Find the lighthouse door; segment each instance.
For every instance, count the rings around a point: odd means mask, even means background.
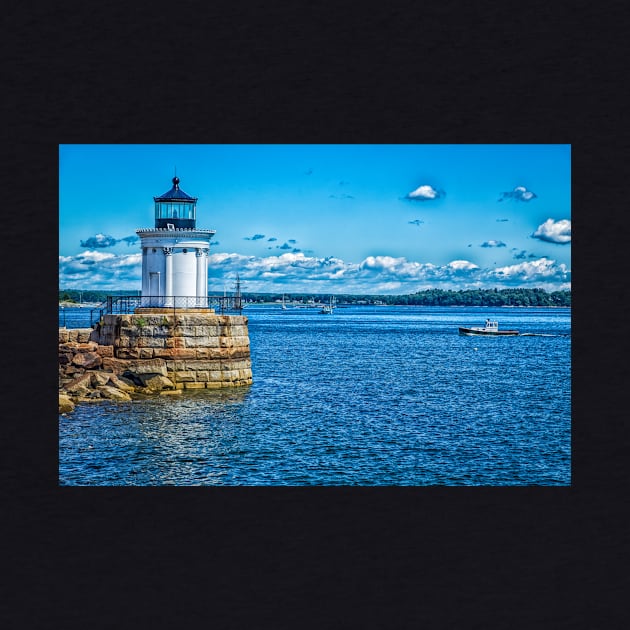
[[[150,306],[160,306],[159,302],[160,290],[160,272],[150,272],[149,277],[149,286]]]

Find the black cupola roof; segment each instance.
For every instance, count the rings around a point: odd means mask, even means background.
[[[166,192],[162,195],[158,197],[154,197],[154,201],[181,200],[187,200],[192,202],[196,202],[199,198],[194,198],[189,195],[179,188],[179,179],[176,175],[172,180],[173,186],[170,190]]]

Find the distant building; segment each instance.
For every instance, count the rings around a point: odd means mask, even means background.
[[[175,176],[172,180],[173,185],[171,189],[159,197],[154,197],[155,205],[155,227],[137,229],[136,234],[140,237],[142,252],[142,307],[163,307],[176,306],[181,308],[192,307],[203,308],[207,306],[208,287],[208,258],[211,238],[217,231],[196,228],[196,206],[198,199],[190,196],[179,188],[179,178]]]

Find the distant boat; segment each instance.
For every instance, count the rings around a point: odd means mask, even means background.
[[[285,301],[285,296],[283,293],[282,300],[282,304],[281,306],[282,310],[287,310],[287,307]]]
[[[488,319],[485,323],[484,327],[459,327],[459,334],[470,336],[475,335],[498,336],[514,336],[519,335],[519,332],[515,330],[499,330],[498,323],[497,321],[492,321]]]
[[[328,305],[323,305],[320,311],[318,311],[322,314],[333,314],[333,313],[335,306],[335,299],[333,295],[330,299],[330,300]]]

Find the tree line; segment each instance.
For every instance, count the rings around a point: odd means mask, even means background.
[[[397,295],[369,295],[335,294],[337,303],[350,305],[373,304],[427,306],[526,306],[549,307],[571,307],[571,290],[548,292],[540,288],[528,289],[524,288],[498,289],[490,289],[449,290],[429,289],[411,294]],[[59,291],[59,301],[72,302],[104,302],[108,296],[140,294],[136,291],[99,291],[63,289]],[[306,303],[310,300],[327,303],[332,294],[291,293],[285,294],[285,300]],[[282,300],[282,293],[251,293],[243,292],[243,300],[250,303],[262,303]]]
[[[550,307],[571,307],[571,291],[567,290],[550,292],[540,289],[513,288],[515,289],[489,289],[455,290],[429,289],[411,294],[397,295],[369,295],[335,294],[336,299],[338,304],[358,305],[363,304],[405,305],[422,306],[527,306]],[[306,303],[311,300],[318,302],[327,302],[332,294],[319,294],[293,293],[285,294],[285,301],[294,301]],[[282,300],[282,294],[265,294],[243,293],[244,298],[248,301],[261,303],[265,302]]]

